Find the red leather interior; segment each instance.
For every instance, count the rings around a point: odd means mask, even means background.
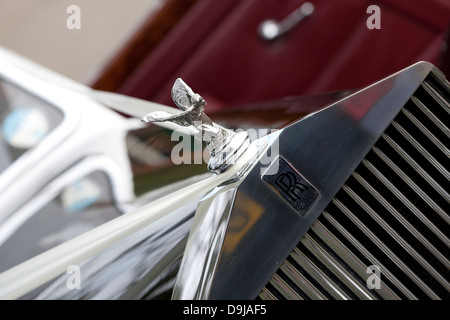
[[[166,104],[172,105],[170,90],[176,78],[181,77],[208,101],[208,110],[220,109],[231,105],[276,99],[281,97],[360,88],[423,59],[437,65],[441,48],[450,19],[450,0],[385,0],[381,1],[349,0],[332,1],[328,0],[311,0],[315,6],[315,12],[281,38],[271,43],[262,40],[257,33],[258,24],[267,19],[282,20],[305,1],[299,0],[220,0],[201,0],[186,14],[177,26],[165,39],[125,81],[119,91],[126,94]],[[381,10],[381,29],[369,29],[365,24],[370,15],[366,12],[368,5],[377,4]]]

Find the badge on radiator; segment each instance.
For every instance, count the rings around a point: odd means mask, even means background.
[[[289,203],[291,207],[295,210],[302,216],[304,216],[308,210],[319,196],[318,190],[316,189],[282,157],[280,155],[271,165],[262,177],[264,181],[274,188],[277,193],[285,200]]]

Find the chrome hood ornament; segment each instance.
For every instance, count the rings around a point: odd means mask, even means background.
[[[211,157],[208,164],[208,170],[218,173],[223,172],[240,157],[250,144],[249,135],[245,132],[236,133],[230,130],[214,124],[211,120],[204,112],[207,103],[202,96],[196,93],[179,77],[174,83],[171,94],[173,101],[182,112],[178,113],[172,113],[165,111],[158,111],[150,113],[143,117],[142,121],[148,123],[169,121],[183,127],[193,126],[197,133],[193,136],[200,142],[205,141],[210,151]]]
[[[228,300],[256,299],[289,255],[295,261],[299,255],[290,255],[293,250],[333,200],[335,196],[367,155],[424,80],[430,76],[436,79],[444,78],[435,67],[423,62],[414,65],[344,98],[277,131],[277,142],[269,145],[266,154],[277,154],[268,167],[261,157],[241,180],[224,185],[210,192],[199,202],[173,291],[172,299],[192,300],[197,299]],[[298,293],[276,280],[272,284],[289,290],[294,296]],[[321,247],[310,242],[314,250]],[[316,250],[313,255],[321,256]]]

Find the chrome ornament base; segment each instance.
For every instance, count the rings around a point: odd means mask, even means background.
[[[238,133],[234,133],[227,138],[220,146],[212,150],[211,151],[211,157],[208,164],[208,170],[213,171],[211,172],[221,173],[225,171],[239,159],[243,153],[247,150],[250,145],[250,140],[248,134],[245,132]]]

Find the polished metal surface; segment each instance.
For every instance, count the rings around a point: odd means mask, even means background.
[[[251,170],[239,184],[235,193],[231,211],[214,212],[217,215],[229,216],[226,230],[221,229],[220,243],[215,242],[214,255],[202,255],[209,258],[196,260],[196,269],[190,268],[183,260],[174,291],[173,299],[252,299],[258,296],[264,286],[300,241],[364,158],[423,81],[433,69],[439,78],[439,74],[430,63],[418,63],[394,75],[376,83],[340,101],[285,128],[279,132],[275,143],[270,144],[267,154],[274,150],[275,145],[279,147],[279,154],[312,185],[318,190],[320,196],[309,210],[302,216],[297,212],[269,185],[262,180],[262,176],[269,166],[261,161],[254,165]],[[184,260],[191,255],[191,249],[201,247],[201,243],[210,242],[217,237],[214,232],[200,236],[194,232],[190,234],[189,243],[184,254]],[[353,296],[338,286],[332,291],[335,297],[345,298]],[[329,276],[309,264],[325,283],[330,283]],[[371,298],[371,294],[358,285],[356,296]],[[353,282],[344,269],[336,269],[340,276],[348,283]],[[188,276],[198,279],[209,279],[205,282],[189,283]],[[287,289],[283,284],[284,279],[274,279],[278,287]],[[386,297],[397,297],[388,289],[382,294]],[[322,252],[315,242],[309,241],[308,245]],[[308,261],[301,253],[292,258]],[[296,281],[305,283],[304,279],[296,276]],[[362,265],[357,258],[353,258],[355,264]],[[333,264],[334,260],[328,260],[327,264]],[[185,272],[184,268],[189,268],[191,272]],[[288,264],[282,268],[290,268]]]
[[[262,22],[259,26],[258,31],[261,38],[267,41],[272,41],[282,36],[297,25],[304,19],[314,13],[315,7],[311,2],[304,2],[299,8],[295,10],[284,19],[280,23],[273,20],[267,20]]]
[[[222,244],[228,224],[229,217],[235,199],[237,182],[220,188],[203,199],[199,204],[190,233],[191,237],[187,244],[189,253],[183,257],[183,266],[180,270],[177,276],[178,280],[176,291],[178,295],[192,294],[191,290],[199,290],[194,293],[198,297],[206,294],[211,284],[217,259],[220,253]],[[198,272],[199,267],[203,272]]]
[[[222,253],[223,242],[229,230],[233,232],[238,231],[242,227],[251,227],[261,213],[262,207],[257,203],[247,198],[245,203],[239,202],[239,210],[252,210],[254,216],[243,215],[230,225],[231,213],[236,209],[235,204],[238,187],[248,174],[257,161],[258,157],[262,157],[264,153],[271,144],[275,142],[278,132],[253,142],[248,150],[254,155],[249,158],[248,163],[236,177],[211,191],[199,202],[179,271],[177,277],[177,283],[174,287],[174,297],[194,296],[198,298],[207,295],[214,282],[214,275],[218,258]],[[238,245],[244,233],[233,234],[232,246]]]
[[[448,227],[450,223],[448,185],[450,177],[448,161],[450,141],[450,132],[444,124],[450,122],[450,107],[442,101],[450,101],[450,85],[436,73],[431,73],[418,88],[343,186],[311,228],[258,296],[263,299],[359,299],[448,299],[450,295],[450,285],[448,273],[450,266],[450,245]],[[381,283],[379,289],[368,291],[366,281],[370,275],[365,272],[370,265],[376,265],[381,272]],[[284,286],[278,285],[283,280]]]
[[[42,205],[41,200],[46,199],[60,188],[59,174],[91,153],[105,153],[101,168],[107,167],[112,183],[111,190],[115,197],[114,203],[127,208],[127,213],[46,251],[1,272],[1,294],[3,299],[15,299],[22,296],[35,298],[44,285],[50,285],[55,291],[46,291],[42,298],[56,298],[139,297],[151,298],[161,294],[161,283],[166,293],[170,292],[181,254],[184,248],[193,213],[200,198],[210,189],[235,175],[239,164],[225,174],[201,176],[198,180],[189,180],[189,185],[180,191],[178,183],[158,190],[165,193],[150,203],[140,203],[144,198],[148,201],[152,195],[147,194],[148,189],[143,190],[144,195],[138,199],[134,198],[130,167],[134,164],[129,162],[124,138],[131,128],[134,138],[145,129],[137,119],[126,119],[105,108],[98,101],[107,104],[124,104],[121,110],[127,113],[127,104],[132,113],[155,108],[155,104],[117,95],[101,93],[73,83],[44,70],[40,70],[19,61],[18,65],[11,64],[0,49],[2,77],[20,85],[26,92],[38,96],[61,109],[65,116],[61,125],[64,130],[55,130],[47,144],[42,144],[43,148],[34,148],[21,164],[12,166],[1,176],[7,192],[17,189],[16,197],[3,197],[14,206],[27,206],[28,192],[33,198],[30,203]],[[72,265],[80,264],[83,271],[83,291],[68,292],[64,273],[68,263]],[[172,171],[169,182],[179,181],[180,176]],[[153,171],[163,171],[165,166],[149,165]],[[97,135],[107,130],[107,140]],[[29,217],[29,205],[21,217]],[[3,214],[7,214],[6,201],[2,205]],[[22,172],[26,173],[21,180],[15,175]],[[115,230],[100,233],[112,225]],[[197,171],[189,167],[189,177]],[[54,283],[49,283],[61,274],[61,278]],[[83,244],[83,238],[93,236]],[[42,188],[46,197],[40,197]],[[107,125],[98,127],[103,120]],[[69,234],[61,238],[67,241]],[[95,216],[83,218],[93,220]],[[90,145],[93,140],[99,144]],[[89,109],[85,114],[83,107]],[[109,242],[109,237],[116,238]],[[100,205],[104,209],[105,202]],[[153,159],[146,159],[151,163]]]
[[[30,293],[21,299],[53,300],[108,299],[148,299],[163,298],[167,299],[170,295],[177,270],[187,239],[198,199],[187,205],[175,210],[156,223],[151,224],[112,246],[103,252],[79,265],[82,277],[80,289],[74,290],[67,286],[68,273],[63,274],[49,283],[45,287]]]

